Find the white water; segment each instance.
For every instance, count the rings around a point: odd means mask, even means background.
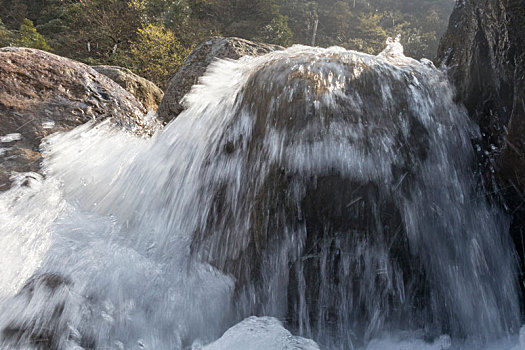
[[[51,136],[44,142],[46,180],[35,174],[19,174],[19,185],[29,179],[29,186],[18,186],[0,195],[0,339],[1,349],[261,349],[317,349],[315,342],[291,334],[315,338],[321,348],[410,349],[518,349],[519,311],[511,248],[505,233],[506,221],[502,214],[475,196],[475,180],[468,170],[473,158],[469,139],[477,132],[460,106],[456,106],[443,75],[429,64],[404,57],[397,43],[392,43],[378,58],[346,50],[297,47],[258,58],[216,62],[186,100],[189,109],[151,139],[137,138],[106,123],[82,126],[68,133]],[[267,211],[281,192],[298,208],[310,189],[307,179],[333,175],[359,183],[375,183],[379,197],[396,208],[406,235],[407,256],[419,261],[428,281],[428,306],[416,303],[419,279],[404,276],[404,268],[390,250],[393,239],[376,227],[384,218],[375,217],[365,231],[376,239],[361,238],[359,228],[337,233],[327,223],[321,243],[313,245],[317,253],[308,252],[308,229],[303,219],[289,225],[289,215],[304,215],[293,211],[257,212],[261,194],[268,196]],[[251,255],[257,218],[262,215],[268,247],[257,257]],[[275,165],[293,178],[286,189],[265,188]],[[400,148],[423,140],[429,143],[425,158]],[[287,116],[295,123],[297,107],[304,100],[305,126],[285,126]],[[426,131],[412,142],[411,117]],[[307,274],[312,259],[321,264],[313,281]],[[347,207],[360,206],[363,198],[349,196]],[[315,281],[318,304],[308,302]],[[251,315],[276,317],[288,326],[268,317],[243,319]],[[257,112],[259,97],[265,112]],[[298,290],[290,292],[292,278]],[[248,280],[255,272],[257,282]]]

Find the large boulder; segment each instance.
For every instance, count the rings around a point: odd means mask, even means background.
[[[142,103],[145,108],[149,111],[156,111],[163,97],[164,93],[160,88],[150,81],[135,74],[128,69],[122,67],[114,66],[101,65],[99,66],[93,66],[93,69],[102,74],[108,77],[136,97],[138,101]]]
[[[185,94],[189,92],[191,88],[205,72],[208,66],[216,59],[237,59],[243,56],[257,56],[266,54],[273,51],[283,49],[279,46],[253,42],[243,39],[231,37],[230,38],[214,37],[197,47],[184,61],[182,66],[179,71],[171,80],[165,93],[165,95],[158,108],[158,118],[165,123],[167,123],[179,115],[184,109],[181,100]]]
[[[158,121],[146,116],[146,110],[132,95],[106,76],[100,74],[87,65],[43,51],[25,48],[2,48],[0,52],[0,190],[7,190],[11,185],[10,178],[13,173],[38,172],[40,168],[41,155],[39,149],[42,138],[59,131],[65,131],[92,120],[99,121],[111,117],[113,121],[134,132],[145,135],[152,134],[159,125]]]
[[[203,85],[187,96],[188,109],[181,118],[181,123],[200,117],[191,127],[200,129],[210,143],[200,172],[187,177],[203,179],[201,194],[191,203],[202,203],[192,244],[193,252],[236,280],[236,306],[240,315],[270,314],[287,321],[287,326],[329,348],[359,347],[386,329],[425,329],[429,338],[450,332],[454,336],[486,337],[518,324],[512,261],[508,256],[508,242],[494,233],[504,232],[492,218],[491,208],[474,192],[476,182],[471,168],[474,157],[469,137],[477,132],[462,106],[455,104],[445,77],[427,61],[422,64],[402,56],[400,44],[392,43],[378,58],[334,48],[325,50],[296,47],[245,61],[216,63]],[[229,84],[219,84],[224,72],[236,73]],[[479,307],[473,294],[482,295],[488,307]],[[225,130],[219,133],[207,125],[215,120]],[[487,310],[503,310],[501,319],[487,314]],[[487,265],[474,263],[480,256]],[[484,279],[487,270],[495,275]]]
[[[524,252],[523,235],[525,230],[525,45],[525,2],[521,0],[464,0],[457,3],[450,20],[449,27],[441,42],[438,59],[439,63],[448,66],[451,79],[457,90],[457,99],[465,104],[471,118],[479,124],[484,137],[478,146],[480,163],[485,174],[484,179],[490,191],[498,194],[504,205],[513,216],[511,230],[519,251]]]

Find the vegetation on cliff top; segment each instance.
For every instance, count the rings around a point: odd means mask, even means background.
[[[124,66],[164,87],[172,75],[176,72],[184,58],[196,44],[216,35],[233,36],[282,45],[299,44],[311,44],[315,30],[316,45],[323,46],[337,45],[376,54],[381,50],[387,37],[401,33],[407,53],[415,57],[435,57],[439,38],[445,29],[454,0],[177,0],[0,0],[0,46],[17,45],[47,50],[91,64],[107,64]]]

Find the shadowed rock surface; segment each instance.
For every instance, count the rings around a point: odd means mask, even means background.
[[[457,90],[457,99],[465,104],[471,118],[479,124],[482,132],[482,139],[478,147],[480,161],[488,191],[492,193],[497,193],[507,210],[513,217],[511,228],[515,243],[522,258],[525,247],[523,237],[525,230],[525,0],[467,0],[458,2],[451,17],[448,30],[440,44],[438,62],[448,66],[451,79]]]
[[[257,56],[266,54],[273,51],[283,49],[281,46],[258,43],[238,38],[229,38],[215,37],[198,46],[185,60],[179,71],[171,80],[158,109],[158,117],[162,122],[167,123],[178,116],[184,109],[183,105],[180,103],[185,94],[189,92],[191,88],[205,72],[210,63],[217,59],[237,59],[243,56]]]
[[[111,117],[116,123],[139,134],[150,135],[159,125],[158,121],[145,117],[145,108],[130,94],[113,81],[84,64],[39,50],[24,48],[0,48],[0,190],[9,189],[11,172],[39,172],[41,157],[39,148],[42,138],[59,131],[65,131],[92,120],[99,121]]]
[[[108,77],[124,88],[127,91],[137,98],[148,111],[156,111],[162,99],[164,94],[162,90],[152,82],[144,78],[137,75],[128,69],[122,67],[114,66],[100,65],[91,67],[98,72]]]

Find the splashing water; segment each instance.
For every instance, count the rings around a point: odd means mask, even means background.
[[[477,196],[470,139],[478,136],[463,107],[456,105],[444,74],[428,63],[404,57],[399,43],[394,41],[377,57],[337,48],[324,49],[299,46],[260,57],[216,62],[184,101],[188,109],[151,139],[136,138],[106,123],[84,125],[70,132],[48,137],[43,145],[45,179],[29,174],[9,191],[0,195],[0,241],[4,250],[0,258],[0,342],[2,349],[215,349],[510,349],[518,343],[519,310],[514,261],[504,215]]]

